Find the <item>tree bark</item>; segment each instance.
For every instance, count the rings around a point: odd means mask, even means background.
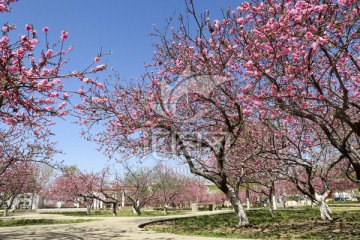
[[[164,208],[164,213],[167,214],[168,214],[168,206],[165,205]]]
[[[320,210],[321,219],[326,220],[326,219],[328,220],[332,220],[331,214],[332,212],[325,201],[326,200],[321,200],[323,201],[319,201],[318,203]]]
[[[140,208],[139,208],[135,206],[133,206],[133,210],[136,214],[140,216],[141,215],[142,215]]]
[[[248,183],[246,186],[246,204],[247,210],[250,210],[251,206],[250,201],[250,191]]]
[[[112,206],[112,210],[113,216],[117,216],[117,206],[118,204],[117,203],[113,203]]]
[[[276,210],[277,210],[277,204],[275,195],[272,196],[272,201],[273,209]]]
[[[269,202],[270,216],[274,217],[274,212],[277,208],[276,206],[275,191],[275,187],[274,182],[273,180],[270,187],[270,191],[268,199]]]
[[[87,215],[91,215],[91,205],[88,205],[87,208]]]
[[[333,213],[327,204],[325,200],[328,194],[327,192],[322,195],[320,195],[316,194],[315,198],[317,201],[319,206],[321,219],[326,220],[332,220],[331,214]]]
[[[6,217],[8,216],[8,210],[9,210],[7,206],[4,210],[3,216]]]
[[[140,206],[139,201],[132,201],[133,203],[133,212],[140,216],[141,215],[142,215],[140,208]]]
[[[239,226],[245,226],[249,224],[249,222],[246,214],[242,206],[241,201],[237,193],[237,192],[232,189],[227,188],[223,190],[223,191],[229,200],[232,206],[233,207],[237,217]]]

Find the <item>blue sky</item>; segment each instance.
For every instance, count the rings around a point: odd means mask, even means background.
[[[108,0],[101,1],[96,0],[20,0],[19,2],[12,4],[12,14],[2,14],[0,23],[16,23],[19,33],[25,33],[24,26],[31,23],[40,32],[43,27],[48,26],[50,39],[59,39],[61,30],[65,30],[69,32],[68,44],[74,46],[74,50],[69,56],[69,65],[64,69],[73,70],[81,70],[91,62],[101,48],[105,52],[110,50],[114,53],[102,60],[106,62],[109,67],[118,70],[122,78],[127,79],[139,77],[144,71],[144,63],[150,63],[154,50],[152,46],[156,39],[147,35],[152,32],[152,23],[160,27],[165,25],[165,19],[174,14],[177,16],[185,11],[183,0]],[[107,159],[104,155],[96,151],[96,145],[81,138],[79,134],[81,129],[67,121],[58,120],[54,130],[59,148],[66,154],[56,157],[62,159],[69,164],[77,164],[81,169],[98,170],[102,168]],[[221,15],[221,8],[226,8],[230,2],[234,8],[242,1],[220,0],[194,0],[198,10],[202,11],[209,9],[213,20]],[[67,83],[75,87],[79,84],[75,81]]]

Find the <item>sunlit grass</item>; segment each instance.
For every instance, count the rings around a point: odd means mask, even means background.
[[[247,212],[251,225],[242,228],[237,225],[237,220],[234,214],[223,214],[207,216],[201,216],[183,219],[174,220],[148,225],[147,228],[157,231],[174,233],[179,234],[209,236],[214,237],[272,239],[314,239],[318,240],[323,239],[360,239],[360,210],[352,211],[337,211],[333,213],[334,221],[325,221],[320,219],[319,209],[315,208],[300,208],[302,209],[282,210],[276,211],[276,217],[271,217],[268,210],[252,210]]]

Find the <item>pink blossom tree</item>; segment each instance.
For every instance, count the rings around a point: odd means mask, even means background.
[[[117,188],[121,190],[124,196],[131,202],[133,209],[134,213],[140,215],[142,214],[141,210],[145,205],[154,201],[157,197],[156,179],[155,168],[141,168],[138,166],[131,165],[126,161],[122,163],[124,169],[123,174],[117,174],[115,181]]]
[[[354,1],[269,1],[244,2],[234,11],[230,12],[224,20],[217,21],[214,27],[214,35],[219,35],[223,37],[223,43],[216,41],[227,52],[231,52],[234,60],[234,71],[244,71],[244,77],[251,86],[258,86],[254,93],[263,104],[261,113],[272,118],[279,117],[286,123],[296,122],[297,117],[305,119],[322,131],[323,137],[327,139],[333,147],[337,149],[349,163],[348,169],[353,180],[358,183],[360,177],[359,148],[358,140],[360,135],[359,108],[359,30],[359,1]],[[257,106],[252,103],[251,109],[255,110]],[[235,63],[243,68],[237,68]]]
[[[104,204],[108,204],[111,205],[113,216],[117,216],[117,209],[119,206],[120,197],[124,189],[123,188],[119,182],[117,176],[114,176],[109,167],[105,167],[101,172],[96,174],[98,183],[97,184],[96,194],[93,195],[93,198],[98,200],[104,203]]]
[[[9,210],[12,206],[13,202],[18,195],[23,193],[32,192],[37,192],[41,190],[41,186],[36,177],[38,170],[34,163],[26,162],[16,162],[7,167],[5,171],[0,176],[0,204],[4,209],[4,216],[7,216]]]
[[[91,133],[91,125],[102,122],[105,130],[90,136],[104,148],[108,154],[119,158],[156,152],[177,158],[188,165],[190,171],[211,181],[224,193],[233,205],[240,225],[248,225],[248,220],[238,195],[239,186],[258,171],[266,156],[275,155],[284,147],[281,141],[274,145],[268,135],[267,121],[278,121],[292,125],[303,119],[317,126],[315,135],[319,133],[342,155],[340,159],[350,161],[349,175],[359,172],[359,106],[358,81],[359,77],[358,56],[358,1],[297,1],[265,0],[261,2],[244,2],[233,11],[230,6],[224,14],[224,19],[211,21],[209,13],[197,14],[192,0],[187,3],[187,10],[195,25],[196,33],[184,26],[190,26],[180,14],[180,28],[165,27],[165,32],[156,30],[155,34],[161,41],[155,45],[154,63],[148,66],[146,75],[136,81],[119,82],[94,91],[87,95],[83,104],[78,106],[80,114],[79,122],[90,127],[86,132]]]
[[[93,67],[103,54],[99,53],[98,57],[83,70],[70,73],[62,73],[61,68],[67,61],[65,58],[67,53],[72,50],[72,46],[67,48],[65,43],[68,38],[68,31],[61,31],[58,45],[48,42],[48,35],[50,31],[48,27],[44,27],[41,34],[31,24],[27,24],[24,28],[25,33],[20,35],[18,39],[10,39],[10,33],[16,29],[15,25],[4,24],[1,29],[2,37],[0,40],[0,67],[1,71],[0,78],[0,116],[1,122],[10,125],[14,125],[19,124],[28,125],[34,128],[35,133],[52,123],[48,117],[59,116],[64,116],[68,114],[67,104],[70,91],[66,89],[60,79],[75,77],[85,84],[98,84],[94,80],[85,77],[88,74],[104,70],[105,65],[101,65]],[[9,4],[16,1],[12,0],[5,0],[1,2],[0,13],[9,12]],[[43,49],[40,49],[39,42],[40,36],[45,39]],[[36,58],[37,54],[41,56]]]
[[[30,127],[12,126],[8,126],[0,129],[0,176],[5,173],[8,167],[17,162],[35,162],[42,163],[55,166],[58,164],[52,160],[54,155],[55,154],[60,152],[55,149],[55,143],[50,141],[49,140],[49,132],[44,132],[36,136],[32,132]]]
[[[65,203],[69,202],[78,204],[87,208],[87,214],[91,215],[91,209],[95,198],[93,197],[96,195],[98,187],[98,180],[94,174],[83,173],[76,169],[66,168],[63,174],[62,174],[53,180],[46,189],[45,194],[47,200],[54,201],[65,202]]]
[[[339,182],[345,187],[351,188],[350,180],[346,176],[345,172],[341,168],[344,163],[342,161],[343,156],[325,140],[321,138],[323,136],[321,131],[309,125],[307,120],[297,121],[297,124],[291,127],[287,124],[286,126],[279,123],[272,125],[282,132],[281,139],[276,139],[273,141],[281,141],[286,147],[278,151],[274,152],[273,157],[279,162],[278,166],[273,170],[285,180],[292,182],[295,187],[303,194],[309,197],[313,202],[318,203],[320,210],[321,218],[332,220],[331,215],[331,211],[325,201],[329,194],[334,191]]]
[[[187,198],[187,200],[191,200],[186,196],[190,194],[190,192],[198,189],[191,188],[196,186],[196,182],[191,179],[187,176],[174,172],[171,168],[161,165],[160,165],[155,168],[155,172],[156,178],[153,187],[156,192],[156,201],[162,205],[164,209],[164,213],[168,215],[168,209],[169,207],[179,203]],[[197,199],[191,199],[194,201]]]

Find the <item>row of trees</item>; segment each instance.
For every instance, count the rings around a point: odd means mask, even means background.
[[[40,152],[39,161],[51,160],[56,148],[49,141],[51,117],[67,115],[70,93],[80,95],[83,103],[75,105],[80,124],[85,127],[84,134],[101,145],[106,153],[120,161],[134,155],[140,157],[153,152],[167,158],[173,158],[187,165],[192,173],[211,181],[223,192],[234,208],[241,226],[249,223],[239,196],[240,186],[254,183],[263,185],[261,191],[272,197],[276,189],[276,182],[289,182],[314,202],[319,203],[322,218],[331,218],[329,209],[324,201],[329,192],[343,188],[360,187],[360,85],[359,1],[351,0],[344,1],[322,0],[263,0],[243,3],[234,9],[230,6],[224,13],[223,19],[211,20],[209,12],[198,14],[192,1],[186,2],[188,18],[179,16],[180,28],[166,26],[164,30],[155,29],[154,35],[159,37],[153,61],[142,78],[135,81],[122,81],[118,79],[102,83],[95,82],[88,75],[105,69],[104,65],[92,66],[99,61],[101,54],[83,71],[61,74],[60,69],[64,62],[64,55],[70,50],[63,47],[69,33],[63,31],[56,51],[47,41],[44,50],[40,50],[40,58],[36,60],[34,52],[38,44],[37,31],[30,25],[25,26],[26,34],[12,42],[8,36],[15,26],[4,25],[0,42],[0,111],[2,139],[17,139],[24,137],[30,146],[12,150],[12,142],[4,141],[1,147],[8,150],[1,157],[0,176],[5,175],[16,162],[34,161],[38,156],[31,148]],[[77,77],[81,82],[80,90],[71,92],[65,90],[60,78]],[[9,11],[8,7],[12,0],[5,0],[0,3],[0,12]],[[91,127],[103,123],[103,131],[93,133]],[[45,39],[50,29],[44,28]]]
[[[165,156],[175,158],[189,166],[191,172],[212,182],[225,194],[234,208],[241,226],[249,224],[239,196],[239,186],[259,181],[267,188],[270,195],[274,193],[274,182],[281,180],[292,182],[297,189],[319,204],[322,218],[331,219],[330,212],[324,200],[336,187],[354,184],[359,188],[360,170],[360,142],[359,45],[359,1],[309,0],[303,1],[283,0],[266,0],[260,1],[244,2],[235,9],[229,8],[225,10],[223,19],[211,20],[208,11],[202,14],[197,13],[193,1],[186,2],[188,17],[179,16],[180,28],[170,27],[171,21],[164,31],[156,29],[154,34],[160,38],[155,47],[154,63],[148,66],[146,74],[140,79],[129,82],[119,80],[105,84],[105,89],[94,89],[78,107],[81,124],[89,128],[85,129],[92,139],[100,144],[109,156],[115,156],[119,159],[133,155],[143,156],[151,152],[161,153]],[[92,134],[91,127],[96,123],[103,123],[104,131]]]
[[[126,165],[122,175],[113,169],[107,168],[98,173],[85,173],[75,168],[67,168],[64,173],[52,180],[46,188],[44,195],[48,202],[54,202],[75,203],[88,208],[88,215],[94,206],[95,200],[112,205],[113,216],[117,214],[117,209],[121,205],[123,200],[131,204],[135,213],[141,215],[141,209],[147,205],[162,207],[167,214],[169,207],[177,206],[181,203],[188,204],[192,202],[206,202],[209,195],[206,191],[206,187],[203,182],[182,174],[178,174],[167,167],[160,165],[153,168],[136,168]]]

